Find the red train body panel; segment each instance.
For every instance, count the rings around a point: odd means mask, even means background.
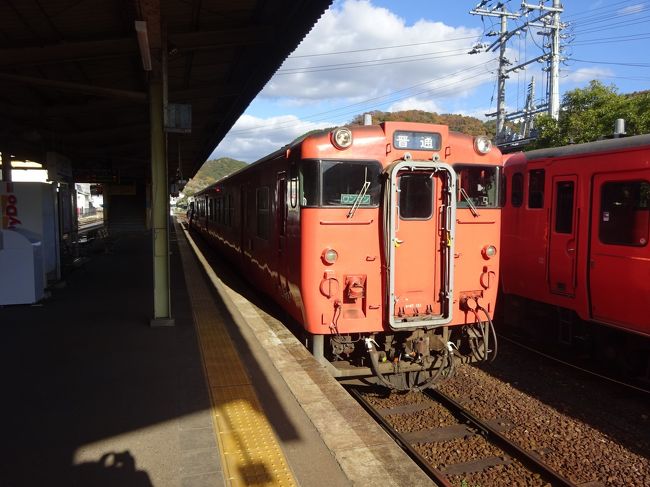
[[[334,335],[373,338],[407,332],[411,345],[424,336],[416,331],[439,333],[454,325],[474,324],[477,320],[476,305],[492,316],[497,291],[500,208],[501,153],[493,148],[479,153],[472,137],[447,131],[447,126],[412,123],[387,122],[381,125],[359,126],[311,135],[245,168],[195,195],[193,224],[239,267],[247,279],[282,305],[313,336]],[[356,347],[347,341],[346,354]],[[335,355],[341,350],[333,343]]]
[[[650,316],[645,307],[650,298],[650,248],[648,244],[650,219],[650,135],[637,136],[514,154],[504,164],[509,196],[502,212],[503,219],[501,275],[503,292],[575,311],[580,318],[650,337]]]

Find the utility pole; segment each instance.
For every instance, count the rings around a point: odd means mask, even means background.
[[[484,50],[489,51],[495,51],[498,44],[499,52],[498,85],[497,88],[497,111],[486,116],[492,116],[496,115],[496,140],[497,144],[502,140],[505,134],[505,118],[506,114],[505,103],[505,85],[508,78],[506,66],[512,63],[506,57],[506,53],[507,41],[512,34],[509,35],[507,24],[508,18],[518,18],[520,14],[508,12],[503,4],[498,4],[496,8],[489,10],[482,7],[489,2],[482,0],[480,4],[469,13],[471,14],[492,17],[500,17],[500,29],[499,38]]]
[[[544,0],[540,0],[540,4],[533,5],[522,2],[520,12],[507,12],[505,6],[500,2],[494,7],[490,9],[491,0],[482,0],[475,9],[471,10],[469,14],[491,17],[500,17],[500,30],[498,34],[494,32],[487,33],[488,37],[499,35],[497,40],[487,47],[481,44],[472,49],[469,54],[499,50],[499,65],[497,77],[497,110],[493,113],[486,114],[486,116],[496,116],[497,128],[496,141],[497,145],[506,142],[505,121],[520,119],[524,112],[528,117],[546,110],[552,118],[558,120],[560,107],[559,96],[560,31],[562,26],[560,22],[560,14],[563,10],[560,0],[553,0],[553,7],[544,6]],[[518,71],[535,62],[547,62],[548,82],[545,103],[536,108],[532,108],[528,99],[526,109],[512,114],[507,114],[505,96],[506,81],[509,77],[510,72]],[[507,41],[515,35],[525,32],[531,27],[541,29],[541,34],[550,37],[549,45],[551,52],[540,55],[515,66],[506,58]],[[540,11],[539,15],[512,30],[508,30],[506,21],[510,18],[519,18],[535,10]],[[528,94],[530,100],[534,99],[534,95]]]
[[[559,87],[559,74],[560,52],[560,14],[563,10],[559,0],[553,0],[553,6],[554,10],[553,14],[552,33],[552,49],[551,56],[549,100],[549,114],[553,119],[558,120],[560,108]]]

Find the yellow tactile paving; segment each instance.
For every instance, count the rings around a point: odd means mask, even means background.
[[[178,239],[202,357],[212,405],[212,414],[222,458],[222,464],[226,480],[232,487],[247,486],[293,486],[297,485],[271,427],[265,415],[240,358],[226,330],[222,316],[216,305],[187,244]],[[186,233],[189,242],[203,263],[203,258]]]

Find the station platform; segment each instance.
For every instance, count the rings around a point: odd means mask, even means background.
[[[276,318],[251,302],[244,283],[232,275],[225,277],[209,268],[210,255],[175,221],[171,235],[172,313],[176,326],[150,328],[152,302],[151,235],[145,231],[115,236],[108,252],[96,251],[83,266],[67,275],[63,285],[52,288],[50,297],[37,305],[0,307],[0,364],[3,380],[0,486],[174,486],[185,487],[257,485],[343,486],[354,485],[432,485],[431,481],[398,447]]]

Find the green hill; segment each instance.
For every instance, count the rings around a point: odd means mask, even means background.
[[[450,130],[472,135],[493,135],[493,131],[489,125],[474,117],[454,114],[440,114],[419,110],[407,110],[398,112],[385,112],[377,111],[371,112],[373,124],[380,123],[386,121],[398,121],[428,123],[448,125]],[[358,115],[352,120],[351,124],[363,124],[363,115]]]
[[[183,190],[183,193],[189,196],[201,190],[226,176],[235,172],[247,165],[245,162],[225,157],[219,159],[206,161],[193,178],[187,184]]]

